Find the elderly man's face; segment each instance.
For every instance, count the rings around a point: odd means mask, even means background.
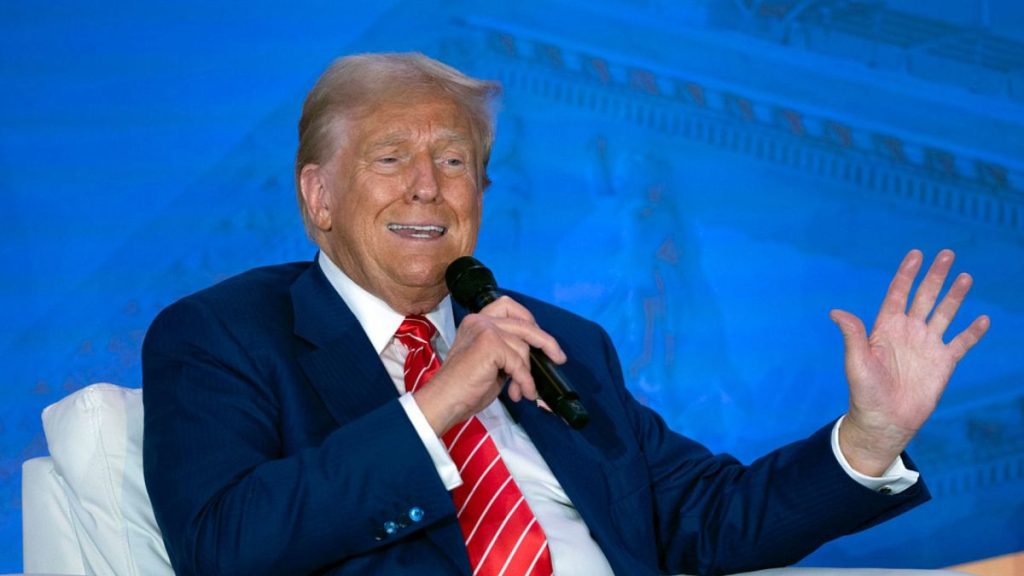
[[[367,114],[345,120],[341,128],[344,134],[337,154],[319,169],[326,208],[321,219],[313,206],[314,223],[324,232],[322,245],[330,257],[358,284],[404,314],[427,311],[445,296],[444,272],[450,261],[473,252],[481,220],[482,198],[477,170],[478,152],[474,147],[469,124],[462,110],[445,98],[427,98],[414,103],[380,104]]]

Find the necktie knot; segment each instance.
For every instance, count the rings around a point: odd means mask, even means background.
[[[410,349],[419,348],[430,343],[437,331],[435,326],[424,316],[420,315],[410,315],[405,318],[396,333],[396,336],[403,345]]]
[[[431,343],[431,339],[436,332],[435,326],[426,318],[420,315],[412,315],[406,317],[396,332],[395,337],[407,350],[404,368],[406,390],[410,392],[417,390],[419,386],[427,382],[440,367],[440,362]]]

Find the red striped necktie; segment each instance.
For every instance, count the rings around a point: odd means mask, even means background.
[[[475,416],[445,432],[442,439],[463,480],[463,484],[451,491],[474,576],[547,576],[553,573],[546,537],[513,478],[501,458],[493,440],[480,420]],[[395,336],[408,350],[405,365],[405,384],[408,391],[413,392],[429,380],[440,367],[440,362],[430,342],[437,329],[423,316],[407,316]]]

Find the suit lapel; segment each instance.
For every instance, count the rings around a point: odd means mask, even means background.
[[[397,391],[367,336],[355,317],[324,275],[319,265],[314,261],[303,275],[298,278],[291,288],[293,308],[295,315],[295,334],[313,345],[311,350],[299,356],[299,361],[308,379],[317,390],[329,411],[340,423],[350,421],[396,398]]]

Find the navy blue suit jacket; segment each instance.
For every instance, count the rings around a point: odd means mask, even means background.
[[[361,327],[315,263],[297,263],[253,270],[179,301],[160,314],[148,332],[143,349],[145,422],[144,459],[147,488],[174,568],[180,574],[471,574],[452,502],[422,444],[400,406],[395,387]],[[745,467],[669,430],[660,417],[634,400],[626,390],[616,354],[606,332],[590,321],[529,298],[516,296],[558,340],[570,359],[564,368],[591,413],[591,424],[578,432],[531,403],[502,400],[512,416],[525,429],[571,499],[617,574],[733,572],[793,563],[831,538],[868,527],[928,499],[922,482],[901,494],[889,497],[861,487],[843,472],[830,450],[830,425]],[[413,507],[424,511],[419,522],[408,518]],[[382,529],[389,520],[398,528],[393,535]],[[457,322],[466,313],[456,307]]]

